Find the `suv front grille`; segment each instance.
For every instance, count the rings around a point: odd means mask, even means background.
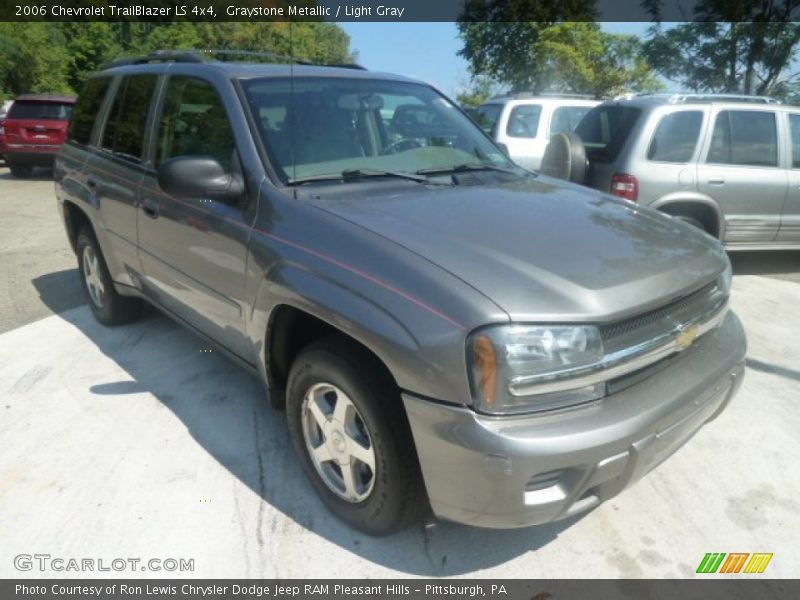
[[[701,315],[714,315],[727,304],[727,296],[717,287],[716,283],[710,283],[699,290],[664,306],[632,318],[600,326],[600,330],[606,354],[641,344],[667,333],[678,330],[683,326],[694,321]]]

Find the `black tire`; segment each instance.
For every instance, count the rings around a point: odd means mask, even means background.
[[[674,215],[675,218],[680,220],[697,228],[707,233],[708,233],[707,229],[700,220],[694,217],[685,215]]]
[[[115,289],[99,245],[93,232],[90,228],[86,227],[81,230],[77,238],[76,249],[82,285],[90,307],[95,317],[100,323],[110,326],[125,324],[134,321],[141,315],[142,303],[140,299],[119,295]],[[103,288],[101,293],[93,293],[89,281],[95,278],[91,276],[87,278],[87,267],[97,279]],[[91,260],[93,255],[97,260]]]
[[[388,535],[416,523],[430,510],[410,429],[397,387],[374,357],[361,347],[344,339],[329,338],[309,345],[297,356],[290,370],[287,387],[287,418],[291,439],[306,474],[327,507],[340,519],[356,529],[373,536]],[[307,445],[304,419],[312,418],[305,409],[305,397],[313,388],[326,385],[335,386],[337,392],[324,393],[326,400],[332,393],[337,407],[340,400],[339,391],[350,400],[368,436],[369,446],[374,452],[374,471],[349,456],[349,461],[364,473],[372,474],[371,487],[363,499],[347,499],[337,493],[315,464]],[[344,472],[334,457],[324,464],[332,472]],[[319,448],[336,443],[334,429],[330,439],[319,444]],[[334,413],[330,413],[328,424],[333,423]]]
[[[20,164],[8,163],[9,169],[13,177],[18,178],[26,178],[32,176],[32,167],[25,165]]]
[[[549,142],[545,150],[541,163],[540,172],[545,175],[579,184],[584,183],[588,172],[588,162],[584,145],[580,137],[571,131],[554,135]]]

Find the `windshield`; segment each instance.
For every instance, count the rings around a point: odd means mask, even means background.
[[[69,120],[74,105],[70,103],[42,102],[32,101],[17,101],[13,103],[7,116],[11,119],[33,119],[56,120]]]
[[[468,164],[514,169],[513,165],[476,125],[453,104],[427,85],[371,79],[315,78],[271,78],[247,80],[242,83],[261,138],[281,176],[288,183],[329,175],[333,177],[349,171],[378,171],[414,174],[421,171],[444,170]]]

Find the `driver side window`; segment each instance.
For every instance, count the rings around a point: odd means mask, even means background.
[[[235,151],[235,142],[226,111],[219,96],[213,86],[205,80],[184,76],[173,76],[169,80],[159,125],[156,158],[159,165],[168,159],[178,156],[208,156],[217,160],[226,170],[230,171]]]

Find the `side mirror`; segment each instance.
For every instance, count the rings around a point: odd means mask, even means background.
[[[157,177],[159,186],[167,193],[179,196],[205,198],[231,202],[240,197],[245,191],[243,178],[239,175],[227,172],[219,162],[211,157],[201,156],[179,156],[167,160],[158,167]]]
[[[497,143],[497,145],[501,150],[504,154],[505,156],[510,157],[509,149],[508,148],[506,144],[502,143]]]

